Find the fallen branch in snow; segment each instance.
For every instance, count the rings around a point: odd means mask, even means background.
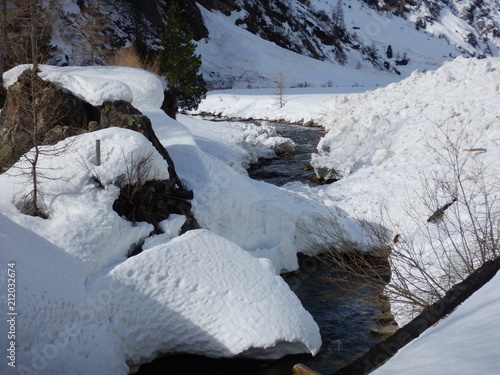
[[[478,152],[483,153],[488,151],[484,148],[472,148],[470,149],[463,149],[464,152]]]
[[[427,220],[427,222],[434,222],[442,218],[444,211],[448,209],[451,205],[457,201],[457,198],[455,198],[449,203],[448,203],[441,207],[432,214]]]
[[[372,348],[364,355],[345,367],[336,372],[331,375],[364,375],[378,368],[393,356],[403,347],[418,337],[427,329],[449,314],[473,294],[493,278],[500,268],[500,256],[495,259],[485,262],[483,265],[461,282],[453,286],[441,299],[424,309],[421,314],[400,329],[394,334]]]

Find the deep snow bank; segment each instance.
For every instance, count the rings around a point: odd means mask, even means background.
[[[317,352],[321,344],[317,325],[282,279],[269,271],[266,265],[237,246],[207,231],[193,231],[170,242],[159,245],[114,267],[102,270],[100,276],[87,279],[89,265],[43,238],[16,224],[0,213],[0,261],[5,265],[0,274],[1,287],[6,291],[7,275],[6,263],[15,262],[17,296],[16,369],[10,367],[2,360],[0,367],[2,374],[26,373],[53,374],[79,373],[84,374],[127,374],[130,366],[150,360],[160,352],[187,352],[217,357],[237,355],[267,358],[276,358],[288,353]],[[0,300],[5,317],[6,294],[2,293]],[[7,320],[2,319],[2,333],[8,330]],[[2,347],[8,348],[7,334],[1,340]]]
[[[500,70],[500,58],[493,58],[481,60],[460,58],[450,62],[445,62],[441,68],[436,71],[423,72],[415,71],[410,77],[399,83],[395,83],[377,90],[359,94],[332,97],[325,103],[329,111],[328,121],[324,125],[329,132],[320,142],[318,146],[319,154],[313,158],[312,165],[334,167],[343,177],[363,168],[399,164],[411,161],[411,166],[425,166],[433,157],[428,148],[437,127],[451,135],[453,141],[458,141],[458,133],[462,142],[472,147],[479,146],[488,148],[487,158],[493,160],[498,147],[497,141]]]
[[[498,373],[498,367],[500,363],[500,348],[497,344],[500,340],[500,321],[497,316],[500,308],[500,277],[498,273],[492,280],[461,305],[448,317],[423,333],[420,337],[403,348],[383,366],[371,374],[378,375],[406,374],[411,375],[440,374],[477,374],[494,375]]]
[[[482,60],[458,58],[433,72],[416,72],[404,81],[370,92],[332,98],[329,104],[330,111],[329,132],[318,144],[319,154],[312,159],[315,167],[333,168],[344,177],[331,186],[318,188],[321,195],[351,215],[371,220],[380,221],[402,236],[402,241],[392,246],[405,252],[411,244],[427,272],[440,280],[444,270],[440,268],[445,254],[453,260],[452,264],[459,278],[465,276],[464,265],[459,261],[453,246],[469,236],[473,218],[484,224],[486,201],[494,222],[498,219],[499,204],[495,197],[499,195],[500,155],[500,58]],[[428,223],[428,219],[435,211],[455,198],[459,199],[445,215],[446,227],[438,223]],[[409,316],[405,305],[393,304],[392,308],[400,322],[408,321]],[[401,267],[402,272],[411,277],[412,270]],[[474,209],[471,217],[465,202]],[[457,173],[461,175],[461,186],[457,181]],[[417,294],[422,285],[414,285]],[[484,201],[483,191],[490,196]],[[443,284],[445,290],[452,285]]]
[[[328,103],[329,113],[327,125],[328,132],[318,145],[319,154],[313,155],[312,164],[317,168],[323,167],[336,169],[344,178],[331,186],[320,188],[326,199],[330,199],[351,214],[364,217],[376,214],[376,207],[385,201],[394,222],[406,223],[409,215],[401,208],[409,202],[418,202],[425,186],[438,176],[451,177],[436,152],[444,153],[443,145],[448,142],[459,148],[459,159],[461,163],[481,163],[488,168],[486,176],[495,187],[495,179],[500,173],[500,125],[498,104],[500,100],[500,58],[466,59],[461,57],[451,62],[445,63],[440,69],[423,73],[417,71],[404,81],[373,91],[360,94],[344,95],[331,98]],[[432,213],[424,207],[417,207],[425,221]],[[476,154],[464,151],[473,148],[485,148],[488,152]],[[449,197],[441,197],[444,205]],[[437,193],[439,188],[433,187]]]

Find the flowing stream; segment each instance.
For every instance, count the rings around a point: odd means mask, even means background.
[[[248,171],[251,178],[265,181],[280,186],[292,181],[308,182],[316,175],[310,166],[311,154],[316,151],[316,147],[321,137],[325,135],[324,131],[319,128],[273,123],[271,125],[276,128],[279,133],[285,137],[291,139],[297,144],[293,155],[287,154],[271,160],[263,160],[258,167],[253,167]]]
[[[314,358],[310,355],[299,355],[287,356],[279,360],[267,361],[240,359],[212,359],[190,355],[176,355],[162,358],[141,367],[138,374],[142,375],[161,374],[200,375],[291,375],[293,366],[297,363],[302,363],[323,375],[330,374],[347,364],[365,352],[371,347],[383,339],[371,333],[370,328],[379,326],[376,322],[382,311],[382,305],[378,299],[378,290],[357,284],[355,279],[348,281],[351,287],[349,292],[335,287],[324,276],[337,272],[315,258],[304,257],[300,262],[300,270],[282,276],[299,298],[304,306],[311,314],[319,325],[323,343],[320,351]],[[278,158],[264,163],[259,167],[249,171],[250,177],[278,185],[293,181],[308,182],[315,172],[303,169],[309,165],[311,153],[315,152],[318,141],[325,133],[319,129],[293,125],[273,124],[284,137],[293,139],[297,145],[294,157]]]

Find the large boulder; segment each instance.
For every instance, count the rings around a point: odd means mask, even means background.
[[[43,80],[33,70],[26,70],[20,76],[17,82],[8,88],[5,103],[0,115],[0,132],[3,136],[2,143],[10,148],[11,152],[7,161],[12,162],[18,160],[20,156],[36,145],[54,144],[66,137],[83,133],[89,121],[92,117],[92,112],[87,105],[70,93],[65,92],[54,84]]]
[[[128,102],[123,100],[105,102],[98,107],[92,105],[63,90],[52,83],[41,79],[34,70],[26,70],[19,77],[18,81],[8,88],[6,102],[0,116],[0,130],[2,150],[0,157],[2,163],[12,164],[34,146],[54,144],[68,137],[104,128],[119,127],[139,132],[147,138],[162,157],[167,161],[169,177],[168,181],[149,181],[143,186],[135,186],[132,190],[129,185],[121,186],[120,197],[113,207],[117,212],[133,221],[148,221],[154,225],[157,233],[162,232],[158,224],[172,213],[186,215],[186,221],[182,228],[182,232],[199,227],[191,209],[189,200],[193,198],[193,192],[186,189],[178,176],[172,159],[155,134],[150,119]],[[141,192],[132,196],[127,191]],[[4,155],[4,150],[8,150],[8,155]]]
[[[150,120],[131,104],[128,101],[120,100],[110,102],[106,102],[98,108],[100,115],[100,128],[116,127],[120,127],[136,131],[142,132],[145,126],[149,126]]]

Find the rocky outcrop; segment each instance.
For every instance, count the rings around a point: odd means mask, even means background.
[[[44,81],[34,71],[27,70],[20,75],[17,82],[8,88],[4,106],[0,115],[0,129],[3,136],[2,143],[10,147],[11,153],[5,162],[15,162],[23,154],[36,145],[54,144],[67,137],[83,133],[89,121],[93,119],[93,111],[89,110],[91,106],[83,102],[71,94],[63,91],[51,82]]]
[[[110,127],[119,127],[139,132],[147,138],[168,164],[169,179],[162,181],[141,181],[132,185],[128,183],[118,183],[121,193],[113,207],[118,213],[131,221],[145,221],[153,224],[156,233],[162,233],[159,223],[173,213],[187,216],[181,232],[200,227],[191,211],[191,204],[187,201],[193,198],[193,192],[186,189],[177,173],[172,159],[155,134],[150,120],[131,104],[122,100],[104,103],[97,108],[62,90],[52,83],[44,81],[33,71],[24,71],[16,83],[9,87],[5,104],[0,117],[0,134],[5,133],[2,143],[11,151],[7,161],[12,163],[18,160],[23,154],[36,145],[54,144],[67,137]]]

